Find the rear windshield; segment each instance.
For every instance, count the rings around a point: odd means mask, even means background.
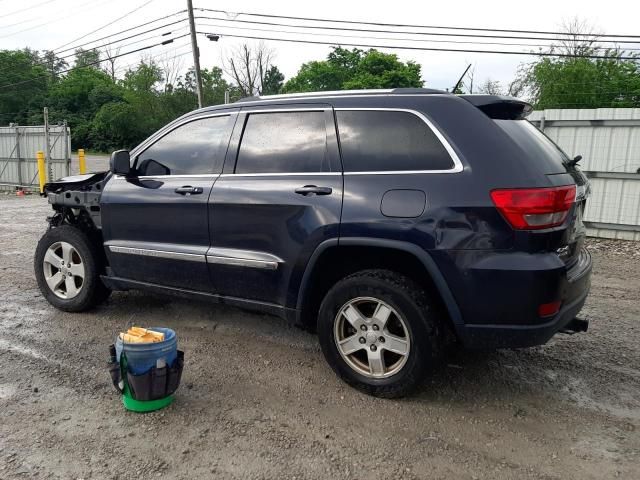
[[[524,150],[528,153],[527,158],[541,163],[545,170],[545,174],[564,173],[568,172],[565,164],[569,159],[567,155],[550,139],[527,120],[494,120],[495,123],[515,142]]]

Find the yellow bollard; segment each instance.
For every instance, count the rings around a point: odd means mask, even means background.
[[[79,173],[81,174],[85,174],[86,172],[86,167],[85,154],[84,149],[78,149],[79,167]]]
[[[44,186],[46,182],[45,156],[43,151],[37,151],[37,162],[39,181],[40,193],[42,194],[44,190]]]

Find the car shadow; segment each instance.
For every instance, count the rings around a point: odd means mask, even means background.
[[[429,376],[423,385],[403,402],[432,404],[437,403],[459,404],[468,409],[483,402],[498,404],[512,403],[520,405],[525,398],[557,396],[564,389],[567,376],[558,360],[559,350],[557,345],[523,349],[484,351],[470,351],[455,346],[448,349],[441,364]],[[126,319],[134,318],[138,322],[148,322],[177,329],[203,328],[208,324],[231,329],[239,329],[286,346],[294,345],[305,350],[316,352],[318,361],[323,361],[315,334],[296,328],[282,318],[216,303],[162,295],[140,291],[114,293],[106,305],[99,308],[107,310],[110,317],[122,315]],[[520,407],[514,407],[514,415],[518,414]],[[331,369],[326,368],[327,375],[332,375]]]

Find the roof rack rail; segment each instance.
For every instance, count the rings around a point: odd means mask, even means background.
[[[284,94],[254,96],[244,97],[235,103],[263,100],[297,98],[311,97],[334,96],[359,95],[394,94],[411,94],[415,95],[430,94],[446,94],[447,92],[441,90],[424,88],[395,88],[393,89],[371,89],[349,90],[307,92]]]

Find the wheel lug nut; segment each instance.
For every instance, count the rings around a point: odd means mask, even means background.
[[[359,343],[362,344],[366,343],[366,339],[364,337],[360,337],[359,339]]]
[[[380,343],[384,343],[385,342],[385,338],[382,336],[380,337],[378,338],[380,339],[378,339]]]
[[[363,324],[364,325],[360,325],[362,326],[360,327],[362,331],[366,331],[367,330],[367,326]]]
[[[371,344],[373,345],[370,345],[370,349],[373,353],[374,352],[377,350],[377,346],[375,344]]]
[[[377,331],[379,330],[379,326],[374,324],[373,327],[372,325],[373,330]]]

